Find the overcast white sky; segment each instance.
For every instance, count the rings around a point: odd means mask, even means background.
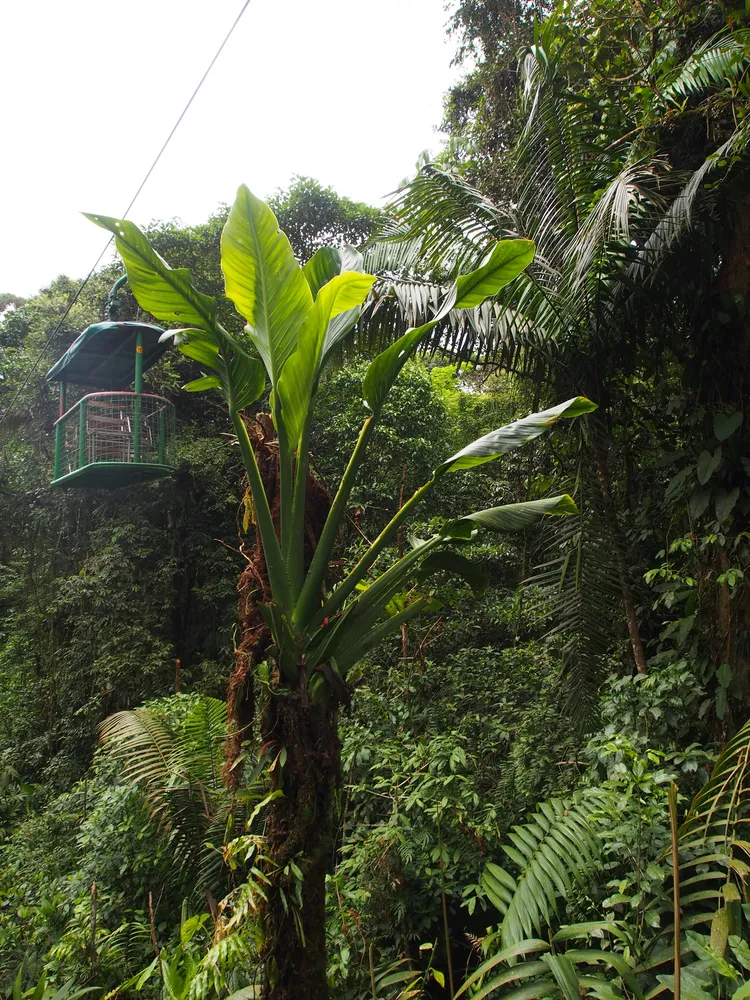
[[[433,131],[441,119],[442,95],[458,71],[449,67],[455,45],[445,35],[445,0],[253,0],[129,216],[138,223],[177,217],[188,223],[204,221],[220,202],[230,201],[241,181],[262,198],[288,183],[293,173],[312,176],[351,198],[376,203],[410,173],[421,150],[438,150],[441,138]],[[80,216],[80,210],[116,215],[122,213],[241,6],[243,0],[8,0],[0,5],[0,290],[28,296],[62,272],[76,278],[87,274],[107,236]]]

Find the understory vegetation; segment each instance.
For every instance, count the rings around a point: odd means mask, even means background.
[[[749,16],[728,3],[456,0],[449,22],[465,77],[445,98],[444,142],[380,212],[300,177],[265,204],[241,187],[236,203],[197,227],[155,222],[144,234],[124,220],[90,217],[115,235],[119,257],[93,277],[57,329],[79,283],[62,276],[29,300],[0,294],[0,997],[40,1000],[142,996],[146,1000],[357,1000],[683,997],[692,1000],[750,997],[750,435],[750,174],[748,170]],[[145,375],[145,388],[175,405],[174,475],[117,490],[51,488],[58,399],[43,374],[87,325],[102,321],[111,285],[126,272],[122,314],[169,328],[171,347]]]

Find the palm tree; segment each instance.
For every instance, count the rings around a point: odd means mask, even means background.
[[[724,32],[695,47],[655,88],[652,108],[624,123],[622,114],[603,116],[588,76],[576,92],[568,65],[579,54],[562,22],[552,15],[537,31],[535,40],[520,57],[520,85],[525,124],[503,167],[509,186],[505,200],[496,203],[459,176],[432,161],[390,202],[387,225],[365,251],[366,264],[381,277],[365,310],[366,328],[361,343],[386,341],[404,320],[416,324],[431,315],[441,287],[462,266],[476,267],[496,239],[528,238],[538,247],[534,263],[500,295],[471,311],[453,311],[434,328],[429,347],[446,351],[459,361],[495,365],[530,378],[538,391],[581,392],[601,405],[578,454],[577,479],[590,499],[583,518],[573,527],[566,525],[535,582],[553,586],[560,630],[572,636],[566,650],[578,704],[600,675],[601,655],[611,644],[611,599],[618,591],[637,671],[647,670],[627,545],[618,519],[609,454],[613,423],[625,424],[631,406],[622,379],[654,365],[694,323],[696,285],[734,295],[750,294],[750,261],[747,257],[750,210],[742,159],[750,131],[743,117],[720,145],[691,170],[675,170],[652,139],[660,128],[674,130],[677,112],[692,120],[721,96],[742,100],[741,82],[748,66],[746,31]],[[680,357],[687,370],[705,360],[700,395],[714,407],[728,372],[707,338],[695,329]],[[724,404],[740,409],[748,367],[728,374],[737,384]],[[744,359],[747,349],[737,342],[721,345]],[[609,573],[605,551],[614,549],[616,574]],[[717,239],[716,217],[728,220]]]

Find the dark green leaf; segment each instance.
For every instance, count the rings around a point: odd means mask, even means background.
[[[320,247],[303,268],[303,273],[309,285],[313,298],[316,298],[320,288],[336,276],[346,271],[363,271],[363,257],[353,246],[345,245],[341,248],[331,247]]]
[[[715,415],[713,425],[715,437],[720,441],[728,439],[741,425],[743,421],[743,414],[739,412],[735,411],[730,413],[719,413]]]
[[[421,564],[417,575],[418,579],[424,579],[435,572],[444,571],[459,575],[468,583],[475,597],[483,596],[487,592],[488,584],[486,576],[477,565],[465,557],[455,552],[448,550],[429,553]]]
[[[438,321],[434,320],[424,325],[410,330],[372,361],[367,370],[363,384],[363,396],[368,406],[374,413],[378,413],[403,367],[414,352],[421,339],[435,326]]]
[[[725,521],[729,516],[735,505],[739,497],[739,488],[737,487],[728,492],[722,489],[717,489],[714,504],[717,520],[721,522]]]
[[[698,458],[697,469],[697,476],[700,484],[705,485],[709,480],[720,464],[722,456],[722,451],[721,446],[718,446],[712,455],[708,450],[704,450]]]
[[[689,511],[692,518],[696,520],[704,513],[710,501],[712,490],[708,487],[702,487],[694,492],[691,496],[689,502]]]
[[[566,1000],[580,1000],[581,996],[580,985],[576,971],[569,959],[564,955],[545,954],[541,960],[548,965],[562,993]]]
[[[158,319],[167,322],[196,326],[204,330],[213,328],[215,322],[216,300],[197,291],[192,285],[189,272],[183,268],[172,269],[152,248],[147,239],[133,223],[109,217],[84,213],[91,221],[114,234],[117,248],[125,264],[131,289],[140,306]]]

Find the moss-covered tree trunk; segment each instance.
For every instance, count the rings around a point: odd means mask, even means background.
[[[273,773],[274,786],[284,793],[271,806],[267,824],[268,851],[275,866],[264,915],[265,982],[263,1000],[328,1000],[326,969],[325,912],[326,878],[332,867],[335,840],[334,819],[336,790],[339,779],[339,751],[335,708],[310,703],[302,669],[299,683],[289,695],[269,698],[262,714],[261,735],[265,745],[271,745],[275,756],[285,750],[283,766],[280,757]]]
[[[332,868],[335,843],[334,818],[336,789],[339,781],[339,752],[336,703],[333,694],[326,705],[312,703],[308,693],[306,668],[301,662],[299,680],[291,689],[270,659],[270,691],[264,690],[256,718],[255,667],[271,653],[271,635],[259,607],[272,599],[262,547],[256,536],[251,544],[240,546],[247,562],[238,583],[240,639],[228,691],[229,742],[227,753],[226,778],[228,786],[240,790],[242,769],[238,764],[243,746],[257,723],[256,744],[274,764],[270,773],[273,790],[283,793],[270,805],[266,823],[267,853],[272,860],[266,903],[261,915],[263,931],[263,1000],[328,1000],[326,969],[325,912],[326,876]],[[278,531],[278,447],[271,417],[260,413],[246,424]],[[305,561],[308,565],[331,503],[323,486],[308,475],[307,492]],[[251,516],[245,526],[252,537]]]

